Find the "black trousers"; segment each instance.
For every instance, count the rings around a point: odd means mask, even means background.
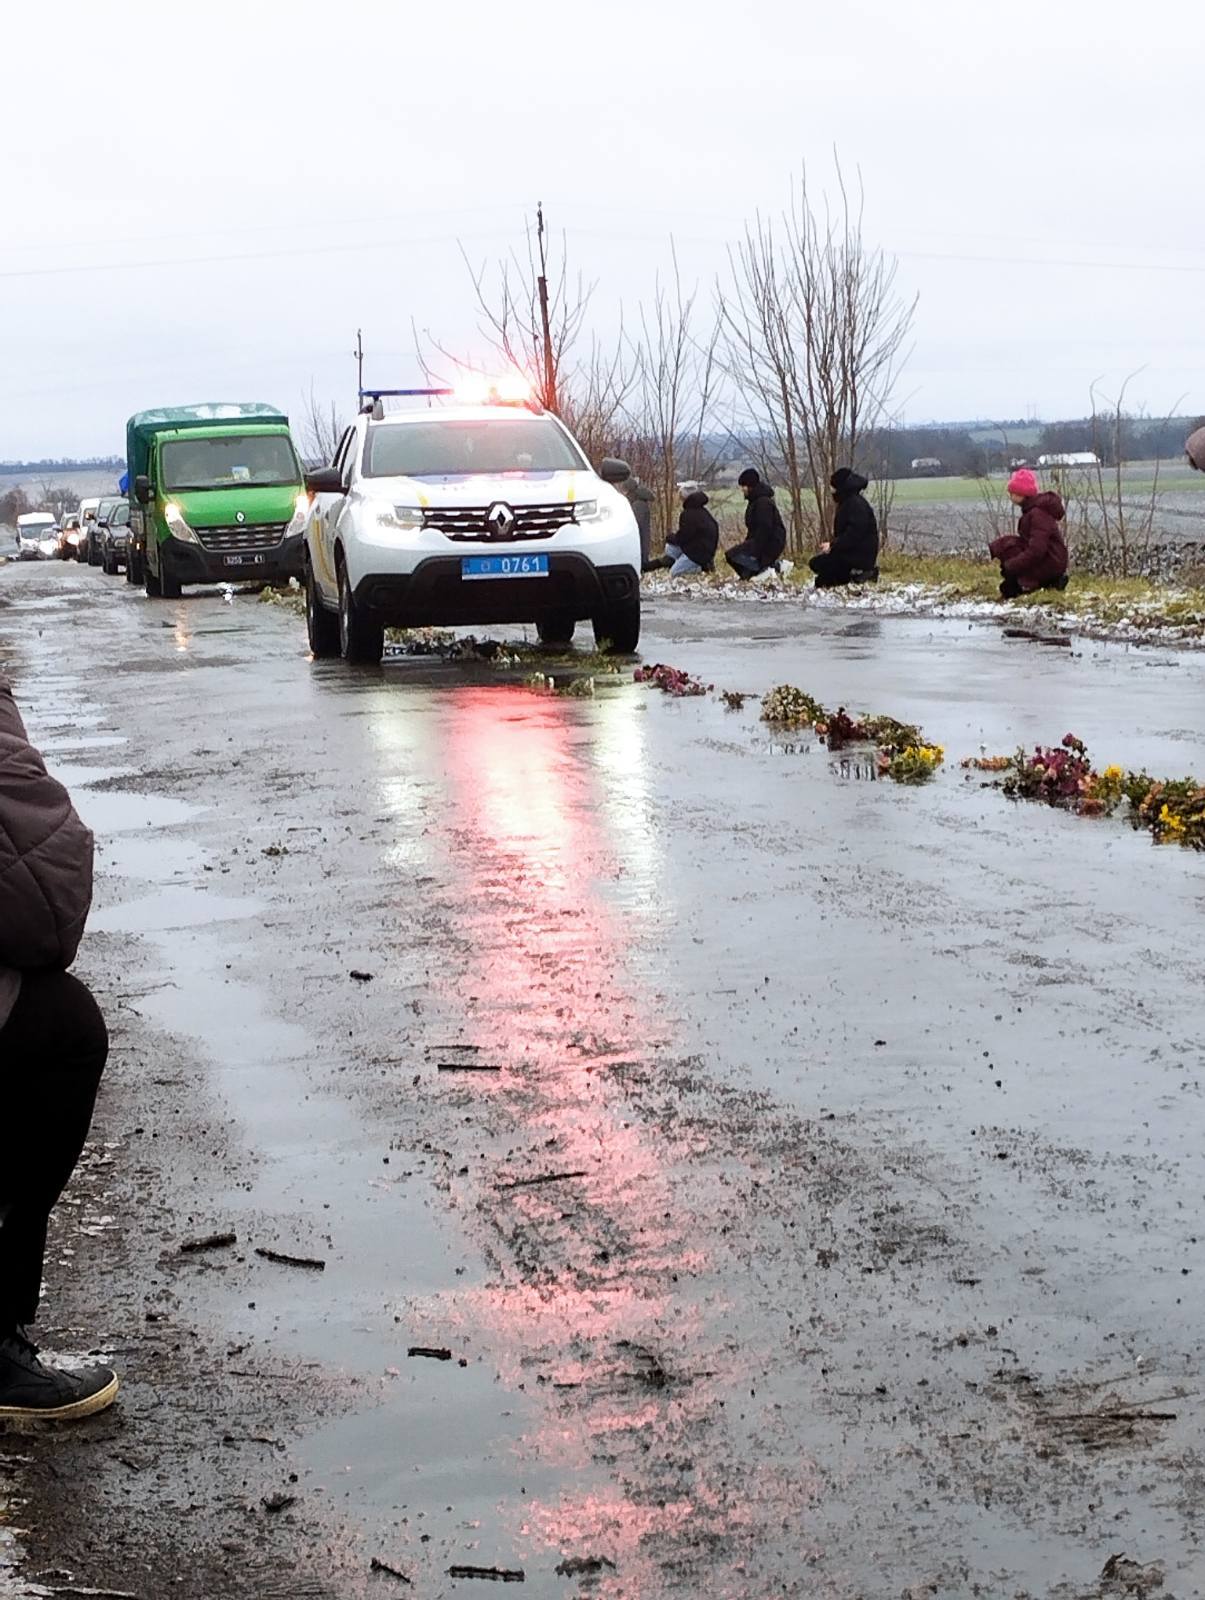
[[[33,972],[24,974],[18,999],[0,1034],[0,1336],[36,1319],[45,1250],[48,1217],[74,1169],[89,1130],[97,1091],[108,1053],[108,1033],[98,1005],[85,984],[64,972]]]
[[[855,570],[844,557],[832,551],[819,553],[810,559],[809,566],[816,576],[815,583],[816,588],[826,588],[844,586],[850,583],[854,576]]]

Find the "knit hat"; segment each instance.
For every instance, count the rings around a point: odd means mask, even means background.
[[[738,486],[745,487],[751,487],[760,483],[760,476],[756,469],[750,467],[743,470],[739,476],[738,481]]]
[[[1028,498],[1036,496],[1040,493],[1040,487],[1036,476],[1033,471],[1027,468],[1021,468],[1014,472],[1008,481],[1007,492],[1011,495],[1017,495],[1023,498]]]
[[[843,489],[853,475],[851,467],[840,467],[830,476],[830,486],[836,493]]]

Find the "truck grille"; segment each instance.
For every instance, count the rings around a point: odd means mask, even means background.
[[[280,543],[286,524],[282,523],[246,524],[217,527],[199,528],[195,530],[201,543],[207,550],[221,552],[261,551],[275,548]]]
[[[576,522],[576,505],[573,501],[512,506],[505,502],[495,502],[490,505],[470,507],[429,507],[424,509],[424,527],[437,530],[456,541],[510,542],[552,537],[562,526]],[[501,506],[514,522],[502,532],[491,516]]]

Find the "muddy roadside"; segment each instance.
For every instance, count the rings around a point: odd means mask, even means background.
[[[1164,1594],[1200,1593],[1196,1245],[1185,1223],[1200,1176],[1196,958],[1170,943],[1197,890],[1189,868],[1164,854],[1141,893],[1122,887],[1153,868],[1135,840],[1052,826],[1031,870],[1058,883],[1077,958],[1061,925],[1032,933],[1027,874],[995,874],[1010,835],[993,797],[948,787],[917,797],[839,785],[822,753],[774,754],[751,718],[657,701],[628,686],[595,704],[566,704],[438,668],[352,677],[305,662],[292,622],[189,602],[161,629],[153,609],[85,595],[60,620],[82,620],[111,671],[92,711],[55,711],[64,686],[26,637],[36,722],[102,833],[102,889],[84,963],[120,1027],[95,1143],[56,1240],[46,1325],[115,1352],[128,1377],[123,1409],[68,1440],[20,1439],[25,1566],[43,1585],[205,1595],[477,1592],[463,1569],[524,1573],[525,1594],[1064,1595],[1143,1592],[1119,1553]],[[675,659],[702,672],[721,653],[741,679],[878,683],[909,657],[869,636],[737,642],[676,621]],[[1128,726],[1145,701],[1114,660],[1033,666],[1061,712],[1081,706],[1127,742],[1192,743],[1192,684],[1163,691],[1163,731]],[[988,738],[982,695],[957,656],[961,722]],[[824,849],[834,805],[857,820],[860,848]],[[180,1254],[181,1243],[232,1232],[236,1243]],[[207,695],[204,732],[178,708]],[[869,1000],[853,966],[865,960],[878,976]]]

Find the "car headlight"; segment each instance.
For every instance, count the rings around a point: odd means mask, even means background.
[[[609,519],[613,513],[611,505],[606,502],[595,499],[578,501],[575,508],[575,520],[580,523],[587,522],[597,522]]]
[[[291,518],[284,531],[284,537],[288,538],[299,534],[304,531],[311,504],[311,498],[308,492],[302,491],[297,495],[294,511]]]
[[[381,527],[402,531],[414,531],[423,527],[425,519],[424,507],[419,506],[397,505],[385,505],[378,508],[377,521]]]
[[[198,536],[184,518],[181,508],[175,502],[167,502],[164,507],[164,516],[171,534],[182,541],[200,544]]]

